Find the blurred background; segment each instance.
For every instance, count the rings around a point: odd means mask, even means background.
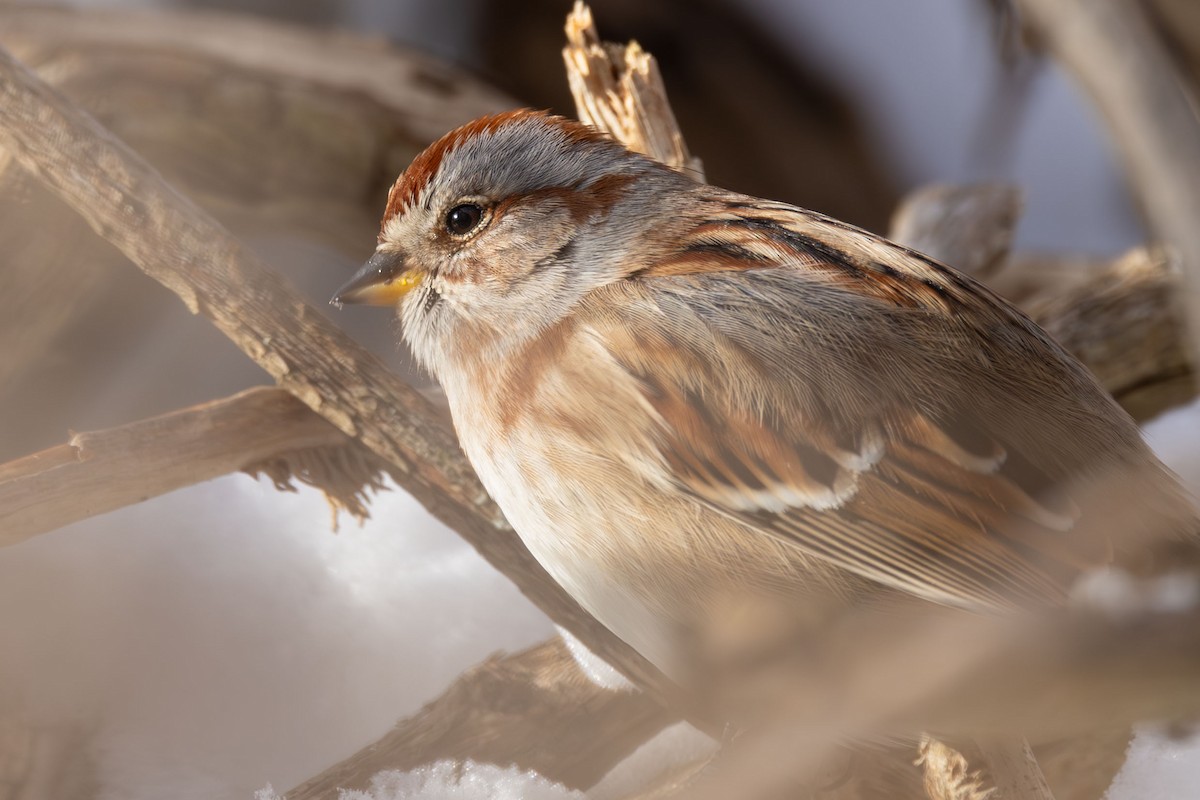
[[[460,541],[397,492],[376,506],[372,521],[332,536],[319,494],[284,495],[239,474],[114,512],[0,551],[0,710],[49,731],[72,730],[39,755],[48,797],[240,798],[270,782],[284,789],[371,741],[489,651],[532,643],[552,632],[547,621]],[[54,6],[0,1],[0,42],[101,120],[243,239],[318,306],[370,252],[387,189],[412,156],[437,135],[482,113],[523,104],[573,114],[560,57],[568,0],[508,2],[413,0],[86,0]],[[680,125],[713,184],[809,207],[882,233],[900,196],[925,183],[1003,182],[1019,187],[1026,202],[1015,245],[1019,251],[1108,258],[1144,241],[1146,233],[1100,121],[1067,76],[1025,37],[1004,0],[662,0],[595,0],[592,7],[603,39],[636,40],[657,57]],[[208,324],[143,275],[0,153],[0,462],[62,443],[69,432],[112,426],[230,394],[269,379]],[[1181,69],[1194,81],[1200,61],[1200,16],[1191,0],[1147,2]],[[385,312],[326,311],[419,387],[428,384],[396,345],[396,333]],[[214,11],[233,16],[129,17],[129,10]],[[281,37],[241,15],[302,26]]]
[[[881,232],[901,194],[924,183],[998,181],[1019,186],[1027,208],[1017,232],[1017,249],[1111,255],[1142,241],[1144,232],[1098,120],[1064,73],[1023,40],[1004,4],[973,0],[831,3],[764,0],[641,3],[605,0],[594,7],[602,34],[614,42],[635,38],[657,56],[682,129],[716,185],[800,204]],[[422,86],[420,108],[324,86],[319,108],[293,107],[294,92],[257,74],[182,56],[152,42],[71,29],[21,36],[20,14],[9,16],[10,47],[30,46],[26,59],[58,75],[60,84],[319,302],[372,247],[373,230],[389,184],[425,140],[483,111],[523,104],[573,114],[560,57],[566,0],[445,4],[415,0],[251,0],[247,2],[86,0],[80,8],[154,7],[216,9],[342,29],[423,52],[454,68]],[[191,319],[157,287],[128,269],[94,267],[85,276],[75,275],[74,302],[45,274],[45,296],[0,298],[0,331],[40,355],[17,364],[15,352],[0,362],[0,408],[23,423],[0,439],[0,457],[13,457],[57,443],[64,430],[107,426],[221,395],[261,380],[257,370],[202,321]],[[91,236],[35,184],[8,170],[1,244],[23,270],[35,271],[50,256]],[[386,323],[358,312],[337,317],[404,371]],[[255,50],[271,48],[251,30],[228,46],[259,71],[273,69],[253,62]],[[336,84],[339,54],[323,65],[313,53],[312,79]],[[474,100],[456,104],[441,95],[458,84]],[[97,239],[95,258],[122,260]],[[219,49],[219,22],[206,38]],[[345,42],[361,56],[366,44]]]

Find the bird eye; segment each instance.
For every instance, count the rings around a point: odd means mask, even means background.
[[[479,205],[469,203],[457,205],[447,213],[445,220],[445,227],[449,233],[460,236],[468,234],[478,226],[484,217],[484,211]]]

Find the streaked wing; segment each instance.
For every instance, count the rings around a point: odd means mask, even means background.
[[[825,220],[786,206],[699,219],[682,256],[654,265],[605,299],[610,312],[592,322],[621,366],[638,381],[659,422],[661,462],[680,489],[759,532],[777,536],[859,575],[936,601],[974,607],[1062,601],[1071,576],[1082,566],[1107,559],[1107,544],[1072,536],[1082,510],[1069,494],[1074,481],[1095,466],[1143,457],[1136,430],[1122,413],[1097,414],[1111,403],[1078,364],[1016,312],[973,283],[915,254],[844,225],[838,238],[817,240],[806,227]],[[979,310],[968,323],[956,312],[968,301]]]

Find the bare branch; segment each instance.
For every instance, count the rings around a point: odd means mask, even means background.
[[[925,792],[929,800],[987,800],[994,792],[985,785],[985,780],[977,764],[973,764],[963,753],[939,739],[923,735],[918,750],[919,755],[916,762],[922,768]]]
[[[286,392],[272,388],[251,389],[228,398],[111,429],[72,434],[69,443],[0,466],[0,509],[5,509],[0,531],[0,546],[14,544],[42,532],[244,468],[294,450],[348,444],[347,437]]]
[[[892,218],[889,237],[975,277],[985,277],[1000,267],[1008,256],[1021,208],[1020,192],[1013,187],[993,184],[965,185],[932,185],[921,188],[905,196]]]
[[[1024,307],[1054,338],[1086,364],[1101,383],[1136,419],[1145,420],[1196,395],[1196,375],[1186,347],[1186,329],[1174,300],[1182,279],[1162,251],[1139,248],[1104,266],[1086,272],[1086,279],[1056,292],[1042,292],[1028,299]]]
[[[1200,218],[1200,125],[1191,102],[1165,51],[1138,4],[1129,0],[1018,0],[1034,28],[1088,92],[1106,118],[1136,194],[1162,242],[1177,251],[1185,274],[1182,308],[1190,325],[1190,352],[1200,358]]]
[[[473,760],[531,769],[548,778],[574,788],[589,788],[621,759],[676,718],[641,693],[615,692],[597,687],[584,678],[561,639],[557,638],[516,654],[491,659],[461,675],[445,693],[376,742],[285,794],[288,800],[328,800],[337,796],[339,789],[365,789],[376,772],[389,769],[406,770],[441,759]]]
[[[1053,800],[1052,792],[1028,743],[1023,740],[1009,740],[989,741],[981,745],[983,755],[1001,797],[1019,800]]]
[[[1162,249],[1138,248],[1113,261],[1019,257],[1010,259],[1008,253],[1019,212],[1019,198],[1015,190],[995,185],[963,186],[933,185],[908,194],[894,216],[890,237],[984,280],[989,286],[1020,306],[1094,373],[1101,383],[1136,419],[1145,420],[1196,395],[1196,383],[1186,346],[1186,330],[1175,302],[1181,280],[1178,270]]]
[[[284,388],[344,432],[356,438],[389,463],[396,480],[438,518],[457,531],[544,612],[637,683],[667,697],[674,689],[652,666],[580,608],[532,558],[479,483],[452,435],[428,402],[308,304],[283,279],[269,271],[212,218],[166,184],[158,173],[86,114],[74,107],[0,48],[0,143],[19,163],[38,176],[96,230],[149,275],[177,294],[192,312],[203,314]]]

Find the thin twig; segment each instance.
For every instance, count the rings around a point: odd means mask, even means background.
[[[68,443],[0,466],[0,546],[11,545],[42,532],[251,466],[292,450],[348,444],[346,436],[287,393],[275,388],[258,388],[227,398],[111,429],[73,434]]]

